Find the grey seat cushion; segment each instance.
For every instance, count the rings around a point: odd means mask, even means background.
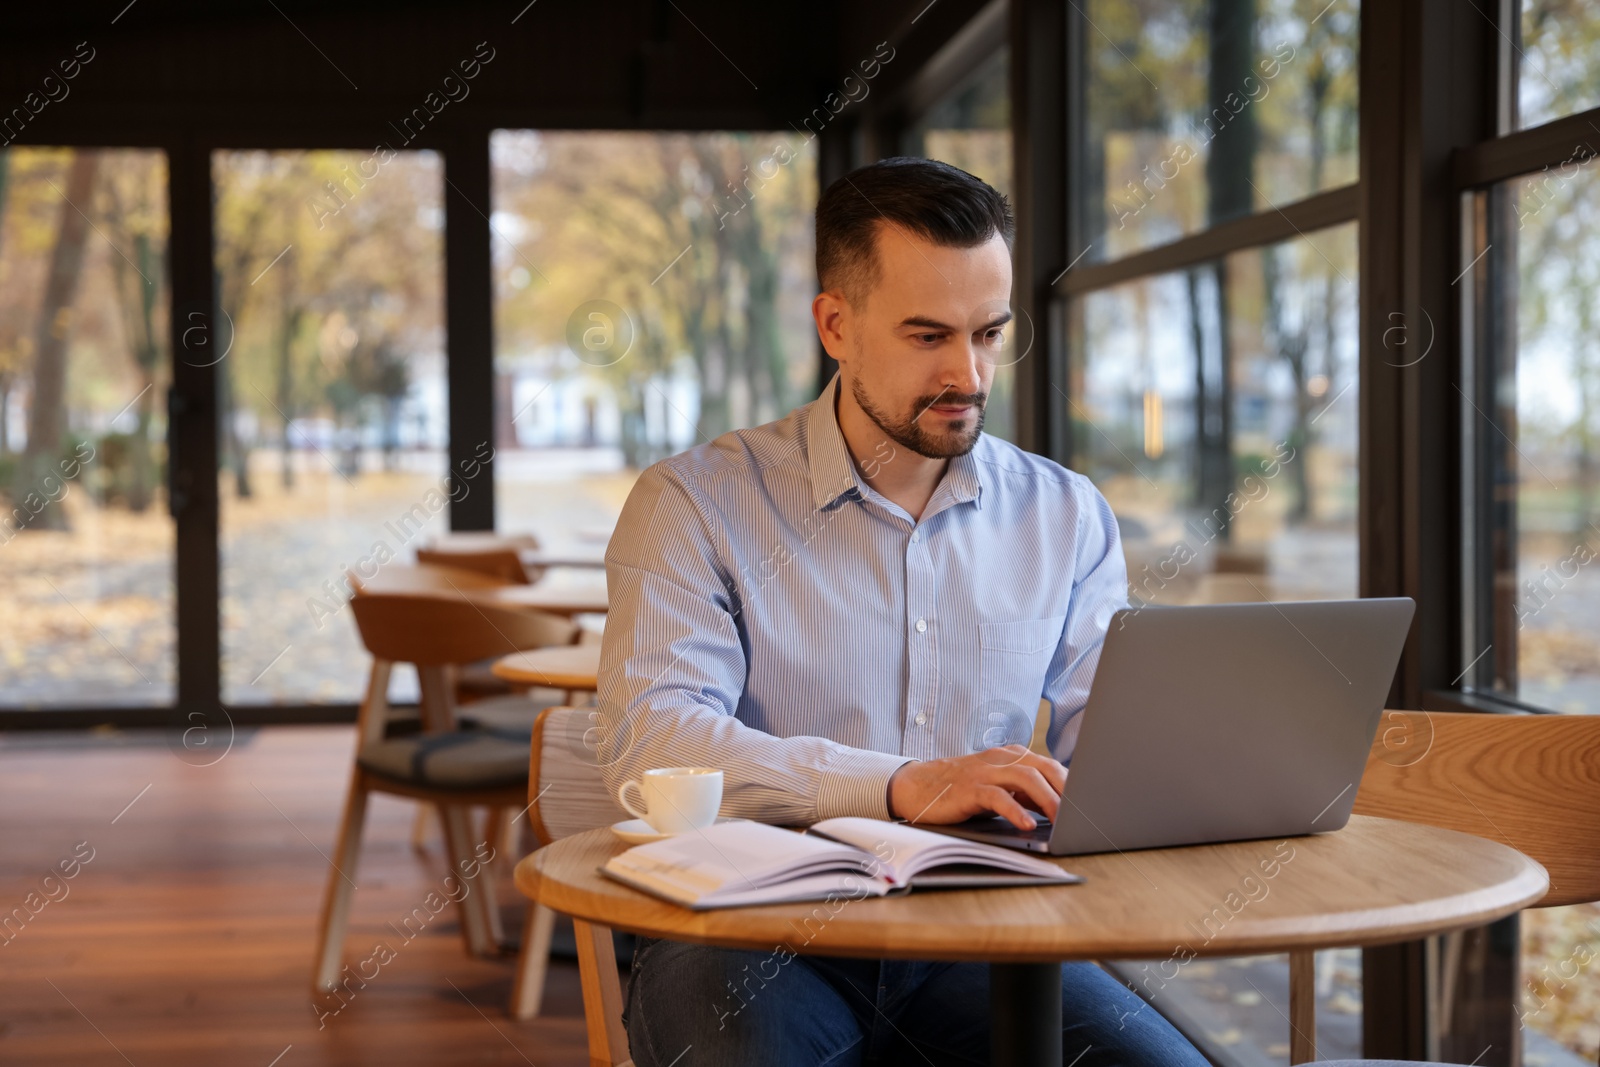
[[[381,739],[361,747],[356,762],[369,773],[406,784],[446,789],[493,789],[527,784],[530,752],[527,736],[480,728]]]
[[[561,694],[557,691],[540,689],[528,693],[489,698],[457,706],[456,721],[465,728],[475,726],[489,728],[504,734],[517,733],[525,744],[530,739],[535,722],[540,712],[546,708],[561,703]]]

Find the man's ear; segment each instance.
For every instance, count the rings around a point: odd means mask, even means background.
[[[841,293],[835,290],[819,293],[813,300],[812,309],[813,315],[823,347],[831,357],[840,362],[845,362],[848,356],[849,348],[844,338],[849,327],[850,306]]]

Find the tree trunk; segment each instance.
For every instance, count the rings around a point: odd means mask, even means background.
[[[138,313],[138,329],[134,336],[134,356],[140,372],[141,391],[138,403],[138,425],[131,452],[132,476],[128,497],[129,508],[136,512],[143,512],[152,502],[157,474],[150,432],[160,351],[155,320],[155,309],[162,270],[148,233],[140,233],[135,237],[134,248],[143,277],[136,282],[139,288]]]
[[[249,460],[244,443],[239,436],[236,418],[237,410],[234,392],[233,361],[224,359],[217,364],[218,407],[222,417],[221,429],[224,447],[223,464],[229,468],[234,476],[236,497],[240,499],[250,499],[253,495],[248,466]]]
[[[75,152],[67,170],[65,195],[59,211],[58,230],[40,308],[26,453],[18,469],[18,492],[23,496],[43,490],[42,479],[60,473],[55,469],[66,444],[67,424],[65,402],[67,348],[72,326],[72,311],[81,274],[89,223],[77,205],[89,205],[100,157],[92,151]],[[44,507],[30,526],[49,529],[66,529],[62,508]]]
[[[283,489],[288,491],[294,488],[294,476],[290,420],[294,411],[293,388],[292,345],[298,332],[303,310],[290,304],[292,286],[289,281],[292,263],[286,263],[284,267],[279,342],[277,348],[276,386],[277,404],[284,418],[280,439],[280,478]]]
[[[1206,163],[1209,225],[1249,214],[1253,207],[1253,167],[1258,139],[1255,111],[1241,95],[1245,80],[1253,71],[1256,0],[1211,0],[1209,33],[1208,116],[1217,128]],[[1217,348],[1215,365],[1208,375],[1203,353],[1197,370],[1200,471],[1198,502],[1211,524],[1221,521],[1220,538],[1226,544],[1231,538],[1231,517],[1226,498],[1234,489],[1231,306],[1226,259],[1212,264],[1216,288]]]

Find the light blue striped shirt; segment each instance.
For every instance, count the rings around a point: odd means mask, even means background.
[[[837,376],[818,400],[773,423],[735,432],[654,465],[641,475],[624,508],[606,555],[610,605],[599,675],[605,773],[612,790],[649,768],[698,764],[725,770],[723,814],[792,825],[847,815],[887,818],[887,780],[907,760],[954,756],[1029,738],[1042,698],[1050,703],[1049,748],[1058,760],[1069,760],[1110,616],[1127,603],[1126,571],[1116,522],[1105,499],[1086,477],[985,434],[969,454],[951,460],[919,522],[865,483],[847,449],[836,416]],[[896,459],[893,445],[860,463],[869,474]]]

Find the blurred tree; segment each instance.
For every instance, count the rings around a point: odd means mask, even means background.
[[[10,393],[16,374],[22,363],[18,349],[18,336],[14,329],[7,329],[8,323],[0,315],[0,458],[9,452],[10,430],[9,421]],[[10,148],[0,148],[0,257],[4,252],[3,238],[9,187],[11,152]],[[0,477],[0,484],[7,479]]]
[[[150,504],[158,476],[151,431],[154,408],[159,396],[158,379],[165,364],[167,329],[160,313],[166,278],[165,197],[164,170],[153,157],[120,158],[116,165],[102,170],[99,213],[106,224],[106,234],[116,252],[108,258],[125,341],[137,373],[136,428],[129,438],[127,484],[121,487],[130,510],[143,511]]]
[[[237,471],[248,468],[245,426],[272,426],[283,488],[294,488],[294,453],[307,445],[319,447],[310,428],[324,419],[331,430],[338,472],[347,479],[358,474],[363,445],[375,433],[390,468],[400,441],[401,403],[410,391],[411,366],[418,353],[442,354],[440,183],[437,156],[407,152],[385,163],[359,152],[230,153],[220,159],[218,189],[218,257],[225,300],[237,332],[230,376],[236,394],[226,428]]]
[[[39,489],[46,476],[60,476],[56,468],[66,444],[66,348],[73,324],[73,307],[81,274],[89,221],[79,205],[90,204],[99,161],[95,151],[76,151],[69,164],[58,216],[57,235],[51,256],[37,323],[27,445],[23,458],[17,469],[15,499]],[[29,528],[66,529],[66,516],[62,508],[43,508]]]
[[[522,134],[510,148],[495,212],[527,233],[505,267],[526,270],[525,262],[562,263],[528,298],[501,301],[497,331],[505,348],[565,345],[567,318],[588,300],[609,299],[623,308],[635,328],[632,351],[609,367],[577,361],[545,369],[553,375],[590,374],[610,383],[620,410],[623,455],[629,466],[644,466],[673,447],[665,423],[691,420],[700,441],[784,413],[796,399],[797,352],[814,352],[807,308],[813,287],[809,221],[815,198],[814,164],[804,138],[787,135],[713,134]],[[672,385],[687,372],[697,385],[698,412],[681,411]]]

